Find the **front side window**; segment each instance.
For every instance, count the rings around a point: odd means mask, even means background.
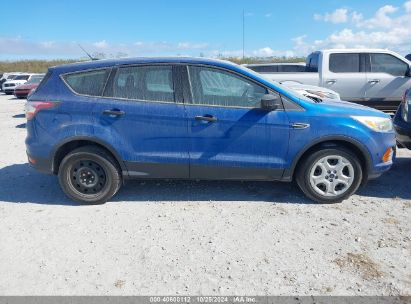
[[[67,74],[63,76],[66,82],[70,87],[73,91],[79,94],[93,96],[101,96],[106,82],[110,72],[110,69],[99,69],[99,70],[80,72],[71,74]]]
[[[261,97],[268,93],[265,88],[232,73],[226,71],[204,67],[190,66],[189,69],[190,80],[192,89],[193,101],[194,104],[210,105],[216,106],[233,107],[244,107],[251,108],[260,107]]]
[[[329,61],[329,69],[331,72],[338,73],[359,73],[360,71],[360,54],[356,53],[337,53],[333,54],[330,54]]]
[[[174,102],[174,89],[171,66],[132,66],[130,67],[122,67],[118,69],[113,81],[112,87],[108,89],[105,95],[110,97],[149,101],[170,102]]]
[[[375,53],[370,55],[370,61],[371,69],[370,67],[371,72],[376,73],[387,73],[396,76],[405,76],[408,69],[408,64],[397,58],[393,56],[388,54],[383,54]]]

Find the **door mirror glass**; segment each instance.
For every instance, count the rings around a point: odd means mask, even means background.
[[[272,94],[265,94],[261,99],[261,108],[265,110],[272,111],[276,110],[281,107],[281,101],[279,96]]]

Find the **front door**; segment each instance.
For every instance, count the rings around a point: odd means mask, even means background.
[[[406,76],[408,69],[408,64],[400,59],[390,54],[378,53],[370,53],[368,59],[366,95],[366,105],[373,107],[373,106],[377,105],[378,109],[391,111],[395,111],[400,104],[403,94],[411,86],[411,78]]]
[[[189,178],[188,141],[184,105],[178,102],[174,68],[169,65],[141,65],[120,67],[112,72],[104,93],[104,98],[99,99],[93,110],[97,120],[95,132],[110,133],[110,137],[126,165],[131,177],[139,178]]]
[[[289,131],[289,126],[286,112],[282,109],[275,111],[267,111],[260,108],[261,97],[268,92],[266,88],[252,81],[230,71],[202,66],[190,66],[184,71],[188,73],[191,87],[189,99],[186,103],[186,109],[190,141],[189,151],[190,159],[190,177],[201,179],[279,179],[283,175],[285,159],[288,147]]]

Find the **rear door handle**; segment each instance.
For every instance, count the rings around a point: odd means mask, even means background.
[[[374,79],[367,81],[371,84],[375,84],[380,82],[380,80],[378,79]]]
[[[200,121],[215,122],[218,120],[216,117],[212,116],[195,116],[195,120]]]
[[[328,84],[333,84],[337,82],[337,79],[329,79],[325,82]]]
[[[120,110],[104,110],[103,113],[103,115],[110,116],[121,116],[125,115],[125,112]]]

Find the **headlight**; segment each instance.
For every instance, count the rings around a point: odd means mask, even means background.
[[[377,132],[389,132],[393,131],[393,126],[392,122],[390,118],[377,117],[371,116],[350,116],[354,119],[360,122],[371,129]]]
[[[335,99],[339,99],[339,96],[335,94],[328,92],[321,91],[305,90],[309,93],[318,96],[322,98]]]

